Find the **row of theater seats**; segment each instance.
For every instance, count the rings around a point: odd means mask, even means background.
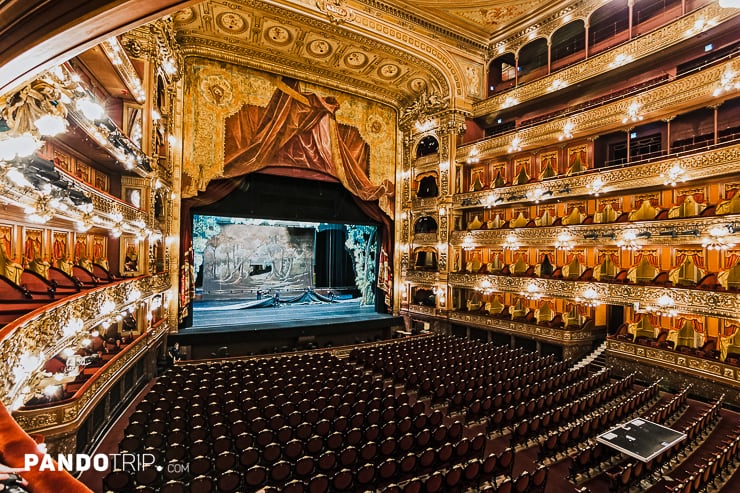
[[[605,446],[595,440],[591,439],[579,448],[577,453],[569,457],[569,479],[574,482],[579,478],[590,477],[590,471],[594,469],[599,472],[602,470],[602,463],[617,453],[614,449]],[[666,403],[648,413],[645,413],[642,417],[648,420],[661,424],[665,423],[667,419],[686,406],[688,396],[688,392],[692,385],[689,385],[679,393],[675,395]]]
[[[692,421],[689,425],[682,430],[687,435],[687,439],[676,444],[653,459],[647,462],[626,460],[606,471],[606,475],[609,480],[610,491],[621,491],[638,485],[644,477],[651,474],[658,469],[665,463],[689,448],[701,437],[709,432],[712,424],[719,419],[722,399],[716,402],[700,416]]]
[[[629,416],[636,410],[657,396],[659,382],[655,382],[649,386],[632,394],[627,398],[615,403],[609,402],[607,407],[603,407],[595,414],[587,418],[568,423],[557,430],[548,434],[544,442],[539,445],[538,458],[542,459],[556,457],[562,453],[566,453],[572,447],[578,444],[583,438],[595,435]],[[632,374],[628,379],[635,378]]]
[[[716,487],[725,479],[725,475],[729,474],[734,467],[740,453],[740,436],[736,435],[731,441],[725,443],[723,447],[706,459],[704,463],[698,467],[684,479],[680,481],[672,488],[669,491],[673,493],[693,493],[708,490],[711,482],[712,487]]]
[[[74,266],[71,275],[60,269],[49,266],[46,277],[32,270],[24,269],[15,281],[0,274],[0,327],[5,325],[30,312],[57,300],[84,290],[111,282],[116,279],[106,270],[102,266],[94,265],[94,273],[80,266]]]
[[[488,438],[482,433],[471,433],[461,422],[446,419],[443,412],[409,396],[414,396],[353,361],[341,360],[324,352],[299,356],[255,359],[173,367],[155,385],[131,417],[119,451],[153,453],[158,461],[188,463],[188,472],[151,471],[134,474],[115,470],[105,479],[108,491],[127,491],[135,487],[156,489],[177,488],[180,483],[227,491],[242,491],[265,486],[287,491],[326,491],[322,485],[343,491],[359,491],[367,485],[409,488],[437,472],[443,473],[446,486],[480,479],[477,464],[484,456]],[[436,349],[452,348],[454,368],[473,368],[464,359],[485,345],[456,338],[437,339]],[[512,353],[526,362],[511,373],[512,378],[522,374],[536,358],[519,350]],[[511,480],[512,485],[529,483],[528,476]],[[509,379],[509,368],[500,367],[498,375]],[[537,473],[538,481],[546,477],[546,471]],[[504,366],[511,360],[502,358]]]

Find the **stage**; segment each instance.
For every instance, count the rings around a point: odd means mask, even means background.
[[[215,355],[223,355],[225,346],[230,356],[254,354],[350,344],[358,342],[390,337],[392,328],[403,328],[403,319],[392,315],[376,313],[373,306],[360,306],[360,299],[342,300],[332,303],[282,303],[278,306],[259,308],[240,308],[257,300],[252,299],[240,304],[237,300],[221,301],[195,301],[193,313],[193,326],[168,337],[168,345],[176,341],[190,351],[190,357],[195,359],[206,358]]]

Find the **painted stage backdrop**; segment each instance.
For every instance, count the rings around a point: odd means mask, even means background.
[[[194,215],[193,228],[193,245],[195,260],[196,286],[200,285],[203,294],[212,298],[222,296],[226,298],[243,295],[255,295],[258,289],[262,292],[273,291],[299,291],[313,285],[315,224],[307,223],[281,224],[274,221]]]

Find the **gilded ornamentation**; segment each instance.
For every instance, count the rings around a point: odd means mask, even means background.
[[[553,341],[561,344],[591,342],[603,337],[603,332],[593,331],[571,331],[530,324],[504,320],[481,315],[453,311],[448,314],[450,320],[455,321],[462,322],[468,325],[493,328],[498,332],[503,332],[518,336],[525,335],[529,335],[539,340]]]
[[[347,6],[345,0],[317,0],[316,5],[319,9],[322,12],[329,18],[330,22],[338,24],[344,22],[349,22],[353,20],[355,16],[354,12],[351,8]]]
[[[657,300],[661,295],[669,294],[673,299],[676,306],[681,308],[682,313],[734,319],[740,311],[740,298],[736,293],[716,292],[679,288],[669,288],[652,286],[597,283],[591,285],[598,294],[597,299],[609,299],[610,303],[631,306],[637,303],[643,303],[647,300]],[[536,279],[519,277],[450,273],[449,282],[452,287],[474,289],[485,278],[491,279],[500,291],[518,293],[527,291],[530,284],[536,286],[539,292],[546,293],[549,298],[574,299],[580,296],[581,283],[560,280],[546,279]]]
[[[430,286],[437,283],[439,279],[439,274],[435,272],[423,271],[409,271],[406,276],[405,281],[415,284]]]
[[[553,178],[546,181],[506,187],[498,190],[499,195],[507,199],[506,204],[528,202],[527,196],[537,188],[551,192],[554,198],[565,195],[569,198],[590,195],[589,186],[595,178],[593,174],[586,173],[570,177]],[[687,179],[693,179],[740,173],[740,145],[734,145],[691,155],[682,158],[682,165],[686,171]],[[660,175],[668,160],[600,172],[599,175],[604,183],[608,183],[610,192],[624,191],[649,186],[663,186],[663,180]],[[482,206],[491,192],[486,191],[457,194],[453,197],[453,202],[456,207]],[[466,155],[466,151],[458,149],[458,155]]]
[[[0,342],[0,357],[8,364],[0,366],[0,391],[4,404],[9,405],[13,402],[27,381],[18,381],[13,371],[19,363],[22,354],[54,356],[71,339],[64,335],[65,323],[72,318],[82,317],[86,327],[92,327],[102,322],[108,316],[100,313],[100,308],[107,301],[112,300],[118,309],[125,304],[130,291],[134,289],[141,293],[155,293],[167,291],[170,286],[170,277],[166,274],[151,276],[122,281],[66,298],[30,318],[26,318],[22,324],[8,324],[9,333]]]
[[[732,18],[738,13],[732,9],[723,9],[713,2],[663,27],[645,34],[619,47],[593,56],[584,61],[560,70],[556,74],[552,74],[522,85],[508,91],[504,91],[476,104],[473,109],[476,117],[495,113],[503,109],[507,98],[513,98],[521,103],[547,94],[554,81],[558,79],[572,86],[582,81],[601,74],[610,69],[609,65],[613,62],[617,53],[630,57],[634,61],[662,50],[685,39],[687,33],[699,22],[710,19],[720,23]],[[668,93],[675,98],[680,99],[682,95],[680,90]],[[580,123],[574,122],[579,130],[583,128]],[[520,43],[529,42],[525,38],[521,38]],[[515,44],[510,50],[518,48]],[[560,121],[560,130],[564,122]],[[623,115],[624,112],[615,114]]]
[[[435,92],[428,93],[426,90],[422,90],[411,104],[402,109],[400,117],[401,125],[405,125],[414,120],[422,120],[432,115],[445,109],[449,106],[449,96],[444,96],[439,93]]]
[[[184,54],[191,56],[201,56],[227,62],[247,65],[254,68],[303,80],[318,80],[323,84],[350,93],[368,95],[373,99],[397,106],[415,93],[406,84],[398,83],[412,66],[414,78],[422,79],[427,87],[437,88],[443,94],[450,94],[449,80],[454,79],[460,82],[457,66],[446,52],[434,46],[435,54],[426,58],[419,57],[416,45],[413,50],[402,50],[376,39],[357,31],[351,31],[335,23],[328,23],[320,16],[307,16],[302,12],[253,0],[234,0],[224,6],[237,15],[249,10],[251,18],[246,20],[248,26],[244,33],[236,34],[225,30],[214,22],[176,21],[178,42]],[[374,17],[349,9],[343,1],[327,0],[318,2],[339,19],[349,19],[338,14],[342,9],[356,14],[358,23],[365,21],[378,22]],[[216,2],[204,2],[193,7],[194,19],[214,15],[210,10]],[[400,43],[414,45],[417,40],[412,38]],[[385,23],[376,27],[382,30],[388,27]],[[337,63],[345,70],[336,71]],[[399,70],[384,68],[387,64]],[[327,56],[327,48],[331,48],[331,55]],[[372,65],[381,60],[382,64]]]
[[[660,361],[667,368],[677,372],[689,372],[702,375],[706,378],[735,386],[740,383],[740,368],[714,361],[682,354],[674,351],[649,348],[628,342],[608,339],[607,344],[607,353],[613,353],[618,356],[625,355],[630,358],[636,358],[648,364],[652,364],[656,361]],[[638,352],[638,349],[643,349],[643,353]]]
[[[89,384],[83,394],[73,401],[54,406],[49,406],[39,410],[17,410],[13,414],[17,422],[29,433],[41,432],[48,428],[57,427],[79,420],[90,412],[94,406],[103,398],[110,387],[149,350],[152,345],[166,333],[166,328],[159,326],[145,337],[137,341],[134,346],[130,347]]]

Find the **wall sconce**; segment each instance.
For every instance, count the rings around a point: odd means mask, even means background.
[[[480,292],[485,295],[489,295],[496,292],[496,288],[492,282],[488,279],[483,279],[475,288],[475,290]]]
[[[612,61],[609,65],[610,68],[616,68],[631,62],[634,58],[630,55],[621,54],[617,54],[613,62]]]
[[[586,188],[588,189],[589,193],[595,196],[599,196],[599,195],[603,190],[605,183],[601,177],[597,176],[592,182],[588,184]]]
[[[667,187],[669,185],[675,187],[678,182],[684,182],[685,180],[684,176],[685,170],[678,162],[674,162],[664,173],[661,173],[660,177],[664,179],[664,183]]]
[[[564,124],[562,133],[559,137],[560,142],[561,141],[565,139],[571,139],[573,136],[573,132],[575,128],[575,124],[571,121],[569,120]]]
[[[555,248],[566,252],[573,249],[574,245],[571,235],[567,232],[564,231],[559,233],[554,244]]]
[[[515,250],[519,248],[520,246],[519,240],[515,234],[511,233],[506,237],[502,246],[503,249]]]
[[[517,99],[511,96],[508,96],[502,105],[502,108],[508,108],[516,105],[520,102]]]
[[[449,171],[449,162],[450,161],[444,160],[439,163],[439,167],[441,172],[445,172]]]
[[[439,212],[439,217],[444,217],[446,214],[446,208],[444,207],[440,207]]]
[[[470,151],[466,161],[467,164],[475,164],[479,162],[479,150],[475,147],[473,147]]]
[[[522,150],[521,145],[521,138],[519,135],[515,135],[517,136],[514,136],[508,149],[509,154],[510,153],[514,152],[518,152]]]
[[[740,89],[740,81],[735,82],[736,73],[732,67],[732,62],[728,62],[720,78],[719,85],[713,92],[713,96],[717,97],[725,92],[729,92],[735,90]],[[735,8],[740,8],[740,1],[735,0],[736,5]],[[720,5],[723,3],[720,0]]]
[[[466,234],[462,242],[461,246],[463,250],[468,251],[475,249],[475,245],[472,238],[469,234]]]
[[[542,298],[542,294],[539,289],[537,285],[533,283],[529,283],[526,287],[525,291],[520,292],[520,295],[528,299],[533,300],[538,300]]]
[[[622,123],[637,122],[643,120],[644,118],[640,113],[641,104],[635,100],[633,100],[628,107],[626,116],[623,118]]]
[[[576,297],[575,301],[584,306],[591,307],[597,307],[602,303],[598,299],[598,293],[593,286],[589,285],[581,294],[581,296]]]
[[[640,250],[642,246],[637,238],[648,238],[652,235],[648,232],[635,233],[634,231],[625,231],[622,235],[621,239],[617,243],[617,245],[621,250],[636,251]]]
[[[568,86],[568,83],[560,79],[555,79],[547,89],[548,92],[553,92],[564,88]]]
[[[734,228],[731,226],[714,226],[708,231],[707,235],[702,240],[702,246],[710,251],[712,250],[725,251],[736,246],[733,238],[729,236],[734,232]]]

